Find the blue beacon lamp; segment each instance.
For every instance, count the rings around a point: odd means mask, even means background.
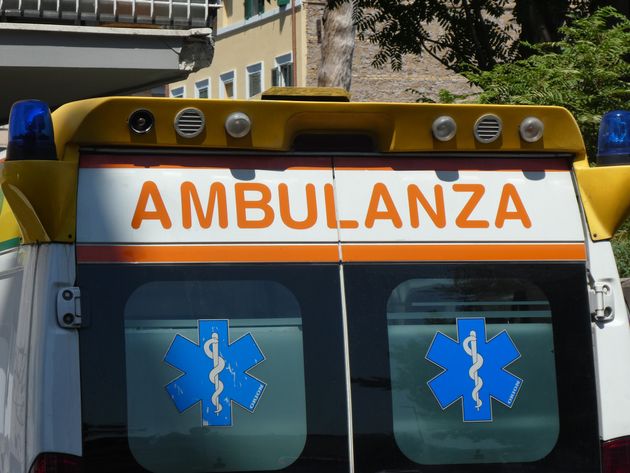
[[[630,164],[630,111],[621,110],[617,110],[606,113],[603,117],[600,126],[598,141],[597,162],[598,166],[605,166]]]
[[[28,160],[56,160],[56,151],[51,113],[46,103],[38,100],[22,100],[13,105],[10,112],[7,151],[7,161]]]

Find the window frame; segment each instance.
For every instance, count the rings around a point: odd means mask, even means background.
[[[169,88],[169,94],[171,98],[186,98],[186,89],[185,85],[180,85],[182,86],[172,87],[174,88]]]
[[[220,74],[219,98],[222,99],[232,100],[237,99],[238,95],[237,90],[237,76],[235,69]],[[229,98],[226,93],[226,84],[232,84],[233,96]]]
[[[244,0],[244,13],[245,21],[255,17],[263,14],[265,9],[265,0]]]
[[[297,85],[293,83],[293,70],[294,64],[292,51],[279,56],[275,57],[274,62],[274,68],[272,68],[272,86],[287,87]],[[291,66],[290,73],[288,82],[282,73],[283,67]]]
[[[208,99],[212,98],[211,97],[211,81],[210,77],[205,79],[199,80],[195,82],[194,86],[195,92],[195,98]],[[207,93],[207,97],[201,97],[200,91],[204,89],[205,88]],[[205,86],[204,88],[204,84],[205,82]]]
[[[247,77],[246,86],[246,97],[249,99],[261,94],[264,90],[264,73],[263,75],[264,67],[264,63],[265,62],[262,61],[246,66],[246,73]],[[253,74],[258,74],[259,78],[259,92],[252,94],[250,81]]]

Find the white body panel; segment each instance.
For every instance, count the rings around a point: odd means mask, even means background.
[[[332,185],[332,170],[296,170],[276,171],[266,170],[190,169],[81,169],[79,182],[77,215],[78,229],[77,241],[83,243],[121,242],[128,243],[149,243],[292,242],[308,241],[327,242],[337,242],[337,230],[327,226],[324,193],[324,185]],[[224,229],[220,226],[217,207],[213,207],[212,222],[208,228],[201,227],[194,205],[190,205],[192,217],[191,228],[185,228],[182,218],[182,204],[181,185],[187,182],[193,183],[204,213],[208,212],[208,201],[211,184],[218,183],[225,189],[227,225]],[[289,207],[292,218],[298,222],[307,218],[306,199],[306,184],[314,185],[317,220],[307,231],[291,228],[284,223],[281,216],[279,190],[280,183],[288,186]],[[157,210],[155,199],[149,198],[147,205],[138,205],[142,187],[148,182],[154,182],[158,190],[171,223],[171,228],[164,228],[164,223],[156,219],[143,219],[139,228],[133,228],[132,223],[137,207],[148,212]],[[256,223],[265,220],[265,211],[255,207],[260,199],[266,198],[257,190],[244,190],[245,198],[253,205],[244,212],[251,228],[239,226],[235,198],[235,186],[253,184],[269,194],[269,204],[259,204],[273,214],[270,224]],[[93,204],[106,202],[108,206],[94,211]]]
[[[600,434],[603,441],[630,435],[630,362],[630,327],[627,308],[624,298],[610,242],[606,241],[598,242],[589,241],[588,246],[590,272],[594,279],[610,284],[613,290],[615,315],[613,320],[603,323],[593,323],[594,360],[597,379],[597,389],[599,401],[599,408]]]
[[[28,358],[30,347],[30,322],[32,298],[32,285],[35,269],[36,252],[31,248],[16,248],[0,253],[0,406],[2,410],[0,414],[0,470],[4,472],[21,472],[26,470],[26,423],[27,409],[26,405]]]
[[[40,246],[38,250],[37,273],[34,282],[31,335],[28,382],[30,386],[28,395],[27,438],[27,465],[31,464],[40,452],[54,452],[81,455],[82,450],[79,346],[78,331],[62,328],[57,324],[56,303],[59,288],[73,286],[75,279],[74,249],[72,245],[51,244]]]
[[[356,229],[340,229],[341,240],[362,242],[373,241],[415,241],[438,242],[461,241],[479,242],[538,241],[554,242],[565,241],[583,241],[582,223],[569,172],[557,172],[537,173],[541,178],[533,179],[521,171],[458,171],[456,180],[450,181],[443,178],[444,173],[432,171],[362,171],[341,169],[335,171],[335,180],[339,218],[343,220],[353,220],[359,223]],[[369,205],[372,200],[373,189],[377,183],[385,184],[403,226],[397,229],[391,219],[383,218],[376,220],[370,229],[366,223]],[[502,194],[507,183],[513,185],[531,223],[530,227],[514,215],[498,226],[497,219]],[[445,224],[443,228],[438,227],[418,202],[417,210],[410,208],[408,192],[409,186],[416,186],[426,198],[432,209],[436,209],[436,185],[443,196]],[[484,191],[468,218],[463,218],[464,208],[471,199],[473,192],[461,190],[458,185],[473,185]],[[465,220],[488,226],[479,228],[467,227],[458,223],[460,217]],[[516,212],[514,200],[507,197],[507,212]],[[413,228],[410,216],[419,212],[417,228]],[[381,197],[378,210],[386,212],[388,208]]]
[[[79,243],[169,243],[334,242],[338,241],[383,242],[576,242],[585,240],[570,172],[525,173],[521,171],[460,171],[456,182],[449,182],[434,171],[375,171],[335,170],[334,195],[332,169],[270,171],[266,170],[246,171],[240,170],[183,168],[173,169],[80,169],[77,217]],[[443,225],[436,224],[419,202],[413,209],[409,201],[409,185],[420,189],[432,209],[443,217]],[[203,226],[190,193],[183,195],[182,188],[192,185],[203,216],[213,217]],[[218,185],[224,200],[220,202],[215,192],[213,202],[209,205],[210,187]],[[356,228],[340,228],[340,239],[334,223],[335,216]],[[300,230],[286,221],[286,208],[294,221],[307,223]],[[436,204],[435,186],[443,196],[443,207]],[[244,198],[237,199],[238,188],[248,188]],[[281,198],[280,187],[287,185],[288,197]],[[308,207],[307,186],[313,190]],[[474,186],[476,193],[465,186]],[[414,213],[418,222],[413,224]],[[224,221],[219,220],[223,211]]]
[[[58,288],[74,284],[74,250],[72,245],[45,245],[41,246],[26,246],[0,254],[0,358],[0,472],[27,472],[38,453],[56,452],[80,455],[82,450],[81,431],[78,335],[76,331],[59,328],[56,318],[56,297]]]

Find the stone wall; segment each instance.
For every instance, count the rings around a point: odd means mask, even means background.
[[[354,54],[351,91],[353,101],[414,102],[419,96],[408,89],[413,89],[435,100],[440,90],[445,89],[456,95],[475,93],[475,89],[471,88],[465,78],[447,69],[436,60],[427,55],[420,59],[415,56],[406,56],[402,71],[392,71],[389,65],[380,70],[375,68],[370,64],[379,47],[364,41],[356,41]],[[325,3],[323,0],[305,1],[307,25],[306,29],[307,53],[307,86],[317,86],[317,72],[320,62],[321,20]]]

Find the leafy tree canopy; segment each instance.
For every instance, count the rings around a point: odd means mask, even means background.
[[[393,69],[401,69],[405,54],[421,55],[427,54],[437,59],[448,68],[457,72],[473,69],[488,70],[498,64],[515,60],[529,53],[520,40],[533,43],[543,41],[554,41],[558,39],[558,29],[570,15],[584,16],[603,4],[612,3],[623,3],[627,0],[469,0],[327,0],[329,8],[351,1],[354,7],[354,19],[360,37],[378,45],[379,51],[373,61],[373,65],[381,67],[389,63]]]
[[[483,103],[557,105],[569,109],[577,120],[583,135],[589,156],[595,158],[598,129],[601,118],[605,112],[617,109],[628,109],[630,102],[630,20],[610,7],[604,7],[589,17],[575,20],[571,25],[559,28],[563,39],[556,42],[532,45],[533,54],[526,59],[495,66],[492,70],[463,74],[472,82],[484,90],[476,100]]]
[[[562,38],[558,41],[531,46],[533,54],[526,59],[498,65],[489,71],[469,72],[464,74],[469,80],[481,87],[484,91],[474,99],[482,103],[558,105],[569,109],[577,120],[584,138],[589,157],[593,159],[596,154],[598,128],[603,114],[607,111],[630,108],[630,20],[609,7],[599,10],[590,17],[575,20],[568,26],[563,26],[558,30]],[[630,277],[630,220],[628,220],[615,235],[612,244],[620,275],[624,277]],[[461,98],[444,91],[440,95],[440,101],[451,102]]]

